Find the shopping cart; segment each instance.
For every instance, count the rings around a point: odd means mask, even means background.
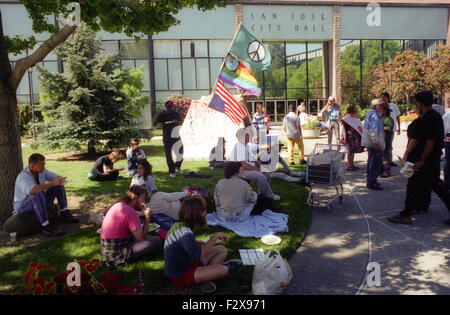
[[[347,148],[345,145],[323,144],[316,144],[313,153],[308,157],[306,172],[306,182],[310,187],[310,191],[307,202],[310,206],[326,208],[332,208],[332,202],[338,199],[341,204],[342,202],[344,193],[342,184],[343,180],[344,164],[343,162],[347,153]]]

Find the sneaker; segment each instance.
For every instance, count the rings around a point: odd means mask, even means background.
[[[300,161],[301,166],[302,165],[308,164],[307,163],[307,161],[303,159]]]
[[[412,223],[412,219],[409,215],[409,217],[397,215],[396,216],[388,217],[388,220],[393,223],[406,224],[410,224]]]
[[[176,177],[176,174],[175,173],[170,173],[170,177],[174,177],[172,178]]]
[[[212,293],[216,291],[216,287],[214,283],[210,281],[208,281],[206,282],[200,283],[195,285],[196,288],[199,289],[202,293],[206,293],[207,294]]]
[[[222,265],[226,266],[228,269],[230,271],[237,267],[238,265],[242,264],[242,261],[239,259],[230,259],[232,260],[228,260],[228,261],[223,263]]]
[[[65,210],[67,211],[62,211],[60,214],[60,221],[64,223],[78,223],[79,221],[80,220],[76,218],[69,212],[71,211]]]
[[[59,230],[55,228],[50,224],[48,224],[48,225],[42,228],[42,233],[47,236],[50,237],[58,237],[63,235],[64,234],[62,230]]]
[[[183,174],[183,170],[181,168],[177,168],[176,171],[178,174]]]
[[[273,194],[272,197],[272,199],[276,201],[280,200],[280,196],[279,195]]]

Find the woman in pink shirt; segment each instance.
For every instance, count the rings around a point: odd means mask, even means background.
[[[147,189],[141,186],[132,185],[122,198],[108,209],[102,224],[101,235],[101,252],[104,257],[107,268],[114,268],[141,257],[146,254],[158,251],[161,247],[161,239],[157,236],[146,237],[149,231],[149,225],[150,217],[152,213],[150,208],[146,207],[144,203],[148,196]],[[145,216],[145,220],[142,228],[137,211],[144,211]]]

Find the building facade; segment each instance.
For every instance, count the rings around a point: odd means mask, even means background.
[[[143,111],[139,125],[145,129],[152,128],[152,107],[172,94],[182,94],[195,99],[212,92],[223,60],[229,48],[236,29],[240,23],[268,45],[272,56],[272,69],[265,71],[254,71],[263,92],[260,98],[250,99],[246,104],[252,113],[256,103],[264,103],[272,121],[281,121],[290,103],[296,105],[305,100],[308,111],[314,114],[322,108],[331,94],[341,103],[358,103],[362,106],[367,106],[369,100],[375,96],[370,93],[371,86],[370,71],[379,64],[387,63],[397,52],[409,49],[420,51],[432,56],[438,44],[450,44],[450,6],[448,1],[426,0],[401,1],[395,0],[375,1],[378,5],[371,4],[367,1],[346,0],[338,1],[291,1],[287,0],[275,1],[256,0],[252,1],[240,1],[226,7],[204,12],[193,9],[184,9],[176,16],[181,22],[166,32],[144,37],[139,43],[123,34],[100,33],[105,51],[115,54],[121,50],[123,54],[122,68],[143,67],[145,75],[145,86],[142,93],[151,97],[151,102]],[[25,8],[17,1],[4,0],[0,5],[6,35],[33,35],[41,42],[48,38],[50,34],[34,34]],[[39,103],[38,74],[30,72],[22,81],[18,90],[18,101]],[[53,71],[63,71],[64,67],[54,54],[49,54],[40,65]],[[22,56],[9,55],[12,63]]]

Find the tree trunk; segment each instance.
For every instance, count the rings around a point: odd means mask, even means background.
[[[96,152],[95,147],[95,143],[93,141],[89,141],[88,144],[88,154],[95,154]]]
[[[21,143],[17,120],[18,115],[17,108],[17,102],[15,90],[11,90],[6,87],[2,81],[0,81],[0,155],[0,222],[3,222],[6,218],[10,216],[13,209],[13,201],[15,181],[18,173],[23,169]]]
[[[5,39],[3,34],[2,19],[0,10],[0,222],[3,222],[6,218],[10,216],[13,209],[13,201],[15,181],[18,174],[22,169],[22,154],[20,138],[17,119],[18,115],[17,106],[16,89],[11,87],[8,83],[12,71],[7,52]]]

